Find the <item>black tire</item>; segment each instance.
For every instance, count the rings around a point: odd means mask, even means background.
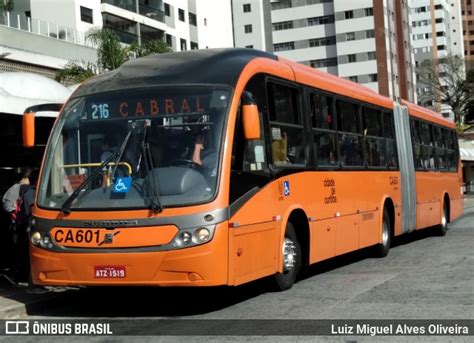
[[[274,275],[274,282],[276,290],[280,291],[284,291],[290,289],[296,281],[296,277],[299,272],[301,268],[301,262],[302,260],[300,244],[299,243],[292,223],[288,222],[286,227],[285,234],[285,238],[283,242],[281,247],[283,256],[283,272]],[[285,249],[290,249],[290,251],[287,250],[287,255],[285,258]]]
[[[382,239],[381,243],[377,244],[374,249],[374,255],[379,258],[386,257],[390,249],[391,242],[392,236],[391,231],[391,225],[390,216],[387,209],[385,208],[383,213],[382,228]]]
[[[445,236],[448,230],[448,211],[446,203],[444,201],[443,205],[443,209],[441,221],[441,225],[440,223],[435,229],[436,234],[439,236]]]

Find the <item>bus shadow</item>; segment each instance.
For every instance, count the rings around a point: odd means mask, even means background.
[[[305,280],[315,276],[321,274],[358,262],[367,258],[373,257],[371,248],[365,248],[360,250],[342,255],[317,263],[305,268],[300,274],[297,280]]]
[[[303,270],[298,279],[303,280],[310,278],[314,276],[328,272],[370,258],[375,258],[373,250],[373,247],[363,248],[363,249],[335,257],[312,265]],[[392,238],[391,249],[392,249],[431,237],[439,237],[436,232],[434,227],[421,230],[418,230],[407,234]]]
[[[208,287],[202,288],[180,287],[100,287],[66,291],[51,302],[47,302],[38,307],[38,304],[26,305],[26,310],[29,316],[60,317],[164,317],[188,317],[211,313],[251,299],[265,293],[268,289],[268,281],[264,279],[255,281],[248,284],[236,287]]]

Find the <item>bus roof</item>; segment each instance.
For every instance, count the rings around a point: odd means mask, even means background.
[[[73,96],[75,97],[100,92],[116,90],[126,88],[146,87],[152,85],[204,84],[219,84],[234,87],[244,67],[254,58],[268,58],[276,61],[278,56],[265,52],[252,49],[232,49],[217,49],[197,50],[167,53],[148,56],[126,62],[122,66],[111,72],[95,77],[84,83]]]
[[[390,109],[393,109],[393,100],[387,97],[380,95],[370,88],[334,75],[326,73],[308,66],[285,59],[279,57],[279,60],[289,65],[294,70],[296,81],[303,84],[316,86],[318,88],[330,92],[362,101],[367,102]]]
[[[415,117],[432,122],[434,122],[440,125],[445,126],[452,128],[455,128],[455,124],[451,121],[443,117],[441,114],[415,104],[414,104],[402,99],[401,104],[407,107],[409,114]]]
[[[394,102],[390,98],[379,94],[367,87],[359,84],[277,56],[273,54],[254,49],[232,48],[217,49],[195,50],[152,55],[127,62],[115,70],[95,77],[87,81],[74,93],[73,97],[83,96],[94,93],[130,88],[145,87],[152,85],[204,84],[217,84],[235,87],[242,72],[247,64],[252,60],[258,58],[267,58],[288,65],[293,71],[295,80],[300,83],[343,96],[370,103],[393,110]],[[403,100],[402,104],[408,107],[410,115],[453,128],[454,124],[437,113]]]

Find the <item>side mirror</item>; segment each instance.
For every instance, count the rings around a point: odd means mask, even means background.
[[[35,112],[25,112],[23,115],[23,123],[22,121],[23,129],[23,143],[24,147],[30,147],[28,148],[34,147],[35,139]]]
[[[24,112],[22,125],[23,127],[23,143],[24,147],[34,147],[35,143],[35,114],[38,112],[58,112],[62,110],[63,104],[61,103],[46,103],[28,107]]]
[[[258,108],[252,97],[250,93],[244,92],[243,100],[242,104],[242,117],[244,133],[245,140],[260,140],[260,117],[259,113]]]

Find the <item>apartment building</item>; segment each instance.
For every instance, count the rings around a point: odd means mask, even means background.
[[[459,0],[411,0],[410,4],[412,15],[412,34],[415,62],[418,67],[426,60],[434,61],[441,60],[450,54],[464,56],[464,47],[462,27],[461,4]],[[417,89],[418,97],[420,105],[433,108],[447,117],[450,117],[450,107],[439,104],[439,95],[435,95],[434,100],[429,90],[429,88],[421,82],[417,82]],[[443,85],[443,78],[436,69],[437,76]]]
[[[235,46],[240,47],[252,48],[264,51],[272,52],[273,50],[271,11],[270,1],[254,0],[247,0],[243,1],[237,0],[233,0],[232,3],[234,38]]]
[[[176,51],[233,46],[231,7],[230,0],[59,0],[15,0],[13,8],[9,7],[0,12],[0,71],[28,71],[38,73],[52,78],[56,70],[62,68],[68,61],[75,60],[94,63],[96,59],[96,50],[86,39],[87,31],[93,28],[105,27],[114,31],[122,43],[129,44],[136,42],[143,43],[150,40],[159,39],[164,41]]]
[[[472,0],[458,0],[461,2],[462,10],[462,22],[463,26],[464,46],[464,53],[466,64],[466,69],[470,70],[474,69],[474,13],[474,5]]]
[[[411,21],[407,1],[400,0],[263,0],[271,4],[271,14],[273,51],[278,55],[365,85],[384,95],[395,99],[399,97],[416,102],[414,62],[411,46],[411,37],[409,25]],[[252,21],[252,13],[242,11],[251,0],[233,0],[234,16],[234,30],[236,46],[262,46],[252,42],[252,37],[242,25],[252,25],[252,31],[257,32],[264,31],[266,36],[266,26],[261,24],[262,16],[259,16],[260,21]]]

